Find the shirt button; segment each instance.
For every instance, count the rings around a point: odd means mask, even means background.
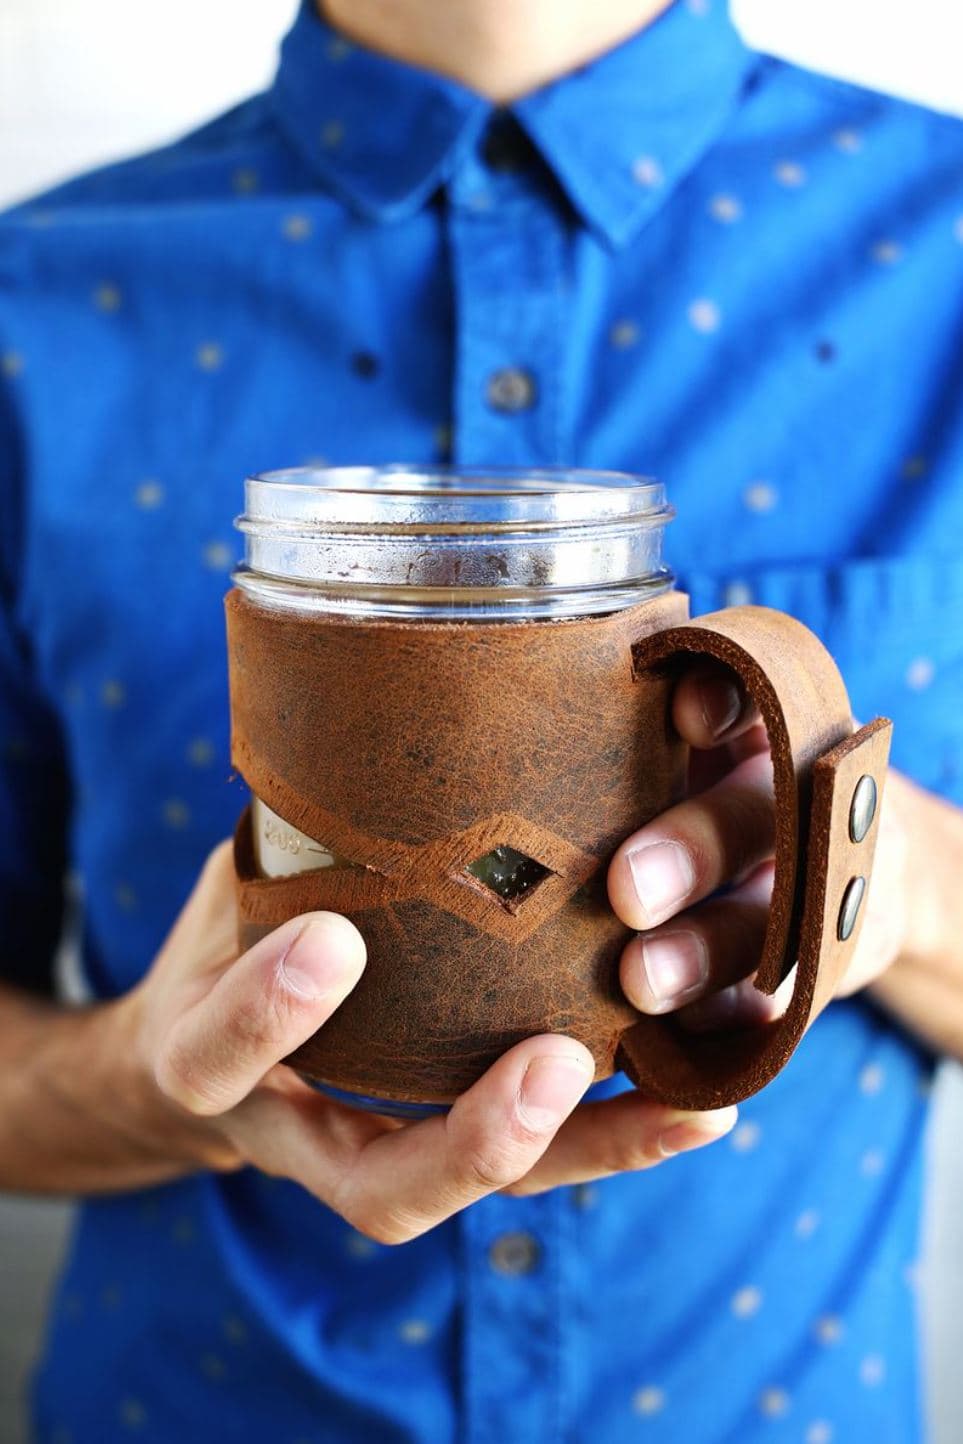
[[[577,1209],[584,1211],[594,1208],[598,1201],[598,1192],[591,1184],[581,1183],[572,1186],[572,1200]]]
[[[536,1267],[540,1256],[540,1248],[538,1242],[531,1234],[524,1232],[510,1232],[502,1235],[493,1243],[489,1252],[489,1259],[491,1266],[496,1272],[509,1276],[529,1275]]]
[[[536,392],[536,385],[532,373],[522,368],[506,367],[493,372],[488,381],[486,393],[488,403],[496,410],[507,413],[520,412],[531,408],[534,403]]]
[[[742,580],[734,580],[726,585],[723,590],[723,605],[727,607],[736,607],[753,604],[753,590],[748,583]]]

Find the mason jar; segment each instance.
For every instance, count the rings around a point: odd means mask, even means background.
[[[235,523],[245,537],[244,561],[231,577],[236,586],[262,606],[343,617],[491,624],[507,621],[546,622],[611,613],[646,601],[671,589],[674,578],[663,557],[663,530],[674,514],[660,481],[616,471],[389,466],[373,467],[299,468],[253,475],[245,485],[245,510]],[[255,796],[251,803],[257,868],[269,878],[332,866],[341,860],[323,840],[308,837]],[[524,880],[508,858],[497,856],[490,861],[487,877],[506,891]]]

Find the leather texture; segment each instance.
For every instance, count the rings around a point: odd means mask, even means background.
[[[788,616],[758,608],[732,609],[685,626],[687,598],[674,592],[606,616],[550,622],[448,623],[348,619],[262,606],[236,588],[227,595],[233,762],[254,793],[289,824],[349,861],[344,865],[269,880],[256,873],[249,808],[239,820],[235,841],[241,949],[300,912],[326,908],[350,916],[366,939],[369,963],[357,988],[329,1022],[288,1060],[306,1076],[350,1091],[406,1102],[450,1102],[510,1045],[538,1031],[567,1032],[591,1048],[599,1079],[622,1067],[646,1093],[679,1106],[713,1106],[747,1096],[775,1074],[827,997],[859,934],[838,945],[831,913],[853,869],[868,877],[877,824],[859,846],[848,841],[849,783],[870,772],[882,793],[890,724],[876,723],[853,739],[848,699],[832,659],[814,636]],[[772,739],[778,796],[776,888],[758,986],[771,992],[799,958],[793,1004],[781,1023],[724,1041],[683,1035],[671,1019],[640,1018],[618,988],[618,959],[632,933],[611,913],[604,881],[608,862],[620,841],[683,795],[686,754],[668,719],[674,677],[694,655],[711,655],[735,668],[759,703]],[[515,902],[499,898],[464,869],[498,844],[507,844],[548,867],[549,875]]]

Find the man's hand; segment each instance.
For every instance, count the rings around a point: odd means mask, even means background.
[[[588,1049],[574,1039],[550,1034],[527,1039],[503,1055],[445,1114],[406,1125],[330,1101],[279,1061],[323,1025],[356,985],[366,961],[362,936],[346,918],[325,911],[294,918],[237,958],[233,868],[229,843],[216,848],[149,972],[128,995],[74,1014],[18,1003],[17,1046],[6,1053],[18,1070],[6,1073],[0,1047],[0,1186],[92,1192],[160,1181],[199,1168],[230,1170],[246,1164],[295,1180],[371,1237],[390,1244],[410,1239],[494,1190],[523,1194],[660,1163],[670,1155],[712,1141],[733,1126],[736,1109],[693,1115],[656,1105],[633,1093],[576,1107],[594,1077]],[[15,1136],[7,1149],[5,1124]]]
[[[329,1101],[278,1062],[324,1023],[355,986],[366,960],[363,940],[350,921],[329,912],[306,915],[284,924],[235,962],[233,940],[236,923],[230,850],[227,844],[216,850],[149,976],[131,998],[143,1069],[177,1118],[197,1119],[200,1137],[211,1131],[234,1150],[235,1159],[296,1180],[359,1228],[385,1243],[413,1237],[493,1190],[527,1192],[658,1162],[670,1152],[707,1141],[731,1124],[735,1111],[695,1118],[629,1097],[574,1110],[593,1077],[590,1053],[577,1041],[553,1034],[530,1038],[510,1050],[445,1114],[405,1126]]]
[[[622,987],[633,1004],[648,1014],[678,1011],[680,1023],[699,1031],[778,1017],[789,999],[783,989],[771,999],[755,991],[751,982],[762,948],[773,878],[774,813],[771,760],[764,727],[737,684],[725,670],[713,667],[688,673],[675,688],[672,716],[679,734],[693,746],[690,796],[624,841],[611,862],[608,877],[609,898],[619,918],[641,933],[625,947],[621,967]],[[927,796],[892,772],[885,787],[875,862],[862,931],[838,995],[848,995],[879,978],[908,947],[911,851],[909,841],[916,799]]]

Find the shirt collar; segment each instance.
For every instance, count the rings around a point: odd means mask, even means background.
[[[724,124],[746,80],[752,58],[730,20],[724,0],[676,0],[654,23],[595,61],[522,99],[510,108],[585,221],[616,246],[633,235],[710,146]],[[488,101],[454,81],[347,42],[319,16],[314,0],[303,0],[298,16],[284,43],[271,99],[282,130],[326,184],[348,204],[372,220],[389,221],[416,211],[451,174],[464,150],[474,144],[494,108]]]

